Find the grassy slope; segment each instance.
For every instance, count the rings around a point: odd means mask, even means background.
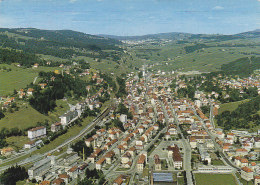
[[[196,183],[196,184],[201,185],[232,185],[236,185],[235,179],[234,179],[233,175],[229,174],[197,174],[197,173],[193,175],[195,175]]]
[[[18,90],[22,88],[23,88],[27,87],[25,86],[33,82],[34,78],[38,76],[38,72],[43,71],[53,71],[56,69],[60,69],[56,67],[40,67],[36,69],[28,68],[30,69],[25,69],[17,67],[13,65],[0,64],[1,69],[2,68],[5,66],[8,70],[8,68],[13,70],[9,72],[1,70],[0,71],[0,96],[8,95],[8,94],[12,93],[14,89]]]
[[[26,136],[13,136],[6,139],[6,140],[9,146],[13,147],[13,148],[18,150],[23,148],[24,144],[30,141],[28,137]]]
[[[220,114],[225,111],[233,111],[241,104],[250,100],[243,100],[241,101],[233,102],[222,104],[221,105],[218,113]]]
[[[4,127],[9,128],[18,127],[19,129],[23,129],[27,128],[31,126],[35,126],[37,122],[41,122],[45,120],[45,119],[50,120],[50,118],[44,115],[43,115],[34,109],[29,105],[28,105],[20,108],[19,111],[17,111],[13,113],[7,113],[5,117],[4,118],[0,120],[0,129]]]
[[[213,47],[206,48],[202,51],[193,51],[195,52],[185,54],[184,49],[185,44],[168,44],[164,46],[156,46],[152,45],[138,46],[132,49],[132,52],[135,52],[136,55],[140,55],[145,56],[154,63],[160,62],[160,65],[154,67],[153,69],[172,70],[180,69],[184,68],[183,71],[193,70],[197,70],[205,72],[210,71],[214,71],[219,70],[221,65],[231,62],[239,58],[249,56],[251,52],[253,56],[255,52],[259,54],[260,46],[232,47],[228,47],[220,46],[216,47],[216,45],[223,44],[227,44],[231,45],[236,44],[249,44],[249,43],[257,45],[260,41],[258,40],[246,40],[238,39],[233,41],[211,42],[205,44]],[[169,65],[164,65],[166,61]],[[190,43],[187,45],[191,45]]]

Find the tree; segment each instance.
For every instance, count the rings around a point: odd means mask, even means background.
[[[5,116],[3,112],[2,111],[1,109],[0,112],[0,119],[4,118]]]
[[[87,147],[84,141],[85,140],[81,140],[71,146],[72,149],[79,154],[79,156],[83,157],[83,147],[84,149],[84,153],[85,157],[91,156],[89,155],[93,152],[93,148],[91,147]]]
[[[28,178],[28,176],[27,172],[25,168],[20,166],[13,166],[11,167],[6,170],[5,170],[3,174],[1,174],[0,178],[0,182],[5,185],[15,185],[17,181],[23,180],[27,178]]]

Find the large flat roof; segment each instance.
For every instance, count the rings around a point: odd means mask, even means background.
[[[154,182],[175,182],[173,181],[173,177],[172,173],[153,173],[153,178]]]

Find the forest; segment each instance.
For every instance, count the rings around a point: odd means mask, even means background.
[[[249,58],[247,57],[241,58],[232,62],[228,63],[229,64],[224,64],[221,66],[221,70],[226,74],[235,75],[244,76],[248,76],[253,73],[254,70],[259,69],[260,69],[260,57],[256,57],[254,56]]]
[[[82,96],[86,96],[87,95],[86,86],[86,82],[82,80],[77,78],[73,78],[73,77],[67,74],[62,75],[60,74],[56,74],[52,72],[39,72],[39,77],[43,79],[40,83],[47,83],[48,85],[43,89],[41,89],[39,85],[32,85],[28,86],[34,89],[33,95],[29,100],[29,101],[33,108],[34,108],[41,113],[46,114],[50,111],[54,109],[56,106],[55,100],[62,99],[66,96],[67,97],[73,97],[77,99]]]
[[[30,67],[34,64],[36,63],[41,64],[43,63],[43,59],[42,61],[40,58],[33,54],[25,52],[12,49],[4,48],[0,48],[0,63],[10,64],[15,63],[19,63],[21,66]]]
[[[253,128],[260,125],[260,116],[258,111],[260,111],[260,95],[254,98],[253,98],[249,101],[240,105],[233,111],[225,111],[220,114],[216,116],[217,122],[218,125],[222,127],[226,130],[231,130],[229,129],[235,128],[246,129]]]
[[[65,59],[70,59],[76,55],[79,56],[84,56],[94,58],[98,58],[102,59],[110,57],[115,61],[119,60],[122,49],[116,45],[121,45],[121,42],[113,39],[105,38],[73,31],[67,30],[63,30],[55,31],[49,30],[27,29],[8,29],[2,28],[0,31],[0,43],[2,43],[2,48],[9,48],[23,51],[27,53],[49,55]],[[118,52],[107,53],[102,50],[114,50]],[[4,34],[17,34],[16,37],[11,37]]]

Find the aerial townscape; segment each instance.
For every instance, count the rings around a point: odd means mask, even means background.
[[[260,185],[260,30],[252,26],[242,29],[254,31],[237,31],[231,34],[206,31],[200,34],[196,31],[170,32],[151,34],[134,34],[130,37],[127,32],[119,34],[107,31],[107,23],[100,21],[112,18],[105,13],[108,9],[114,10],[108,14],[116,17],[108,24],[115,25],[115,31],[120,30],[127,14],[138,10],[138,16],[134,13],[137,28],[153,32],[147,28],[149,21],[155,19],[151,15],[148,21],[145,17],[150,10],[139,10],[137,6],[146,6],[152,9],[165,8],[165,14],[171,15],[169,11],[186,16],[193,13],[195,21],[203,13],[212,15],[231,14],[235,12],[226,10],[227,3],[222,0],[223,6],[215,6],[207,11],[188,0],[183,12],[171,7],[173,2],[164,1],[146,2],[128,2],[129,8],[119,2],[109,4],[106,0],[93,0],[90,10],[86,2],[79,0],[69,0],[65,3],[56,1],[57,9],[53,9],[48,3],[53,5],[54,1],[29,1],[24,4],[24,9],[20,10],[21,1],[12,1],[0,0],[0,12],[5,9],[5,13],[0,13],[0,19],[9,16],[8,10],[12,11],[17,10],[17,17],[21,12],[31,14],[26,8],[33,8],[36,15],[31,17],[18,26],[9,18],[7,22],[0,20],[0,185],[222,185]],[[86,31],[72,31],[59,17],[65,13],[66,17],[73,15],[73,21],[68,24],[94,24],[99,21],[105,34],[90,34]],[[35,17],[43,21],[41,17],[50,15],[56,16],[48,19],[50,26],[60,20],[66,27],[43,27],[35,26],[29,22],[34,22]],[[81,20],[85,16],[90,15],[95,11],[101,13],[92,17],[95,21]],[[170,25],[169,19],[160,18],[161,22]],[[234,8],[250,6],[242,3]],[[257,10],[247,11],[251,16]],[[140,20],[144,29],[137,26]],[[221,20],[213,17],[212,22]],[[159,18],[164,12],[158,11]],[[214,6],[208,2],[204,6]],[[86,6],[86,12],[81,9]],[[254,3],[260,5],[259,0]],[[131,22],[130,17],[126,22]]]

